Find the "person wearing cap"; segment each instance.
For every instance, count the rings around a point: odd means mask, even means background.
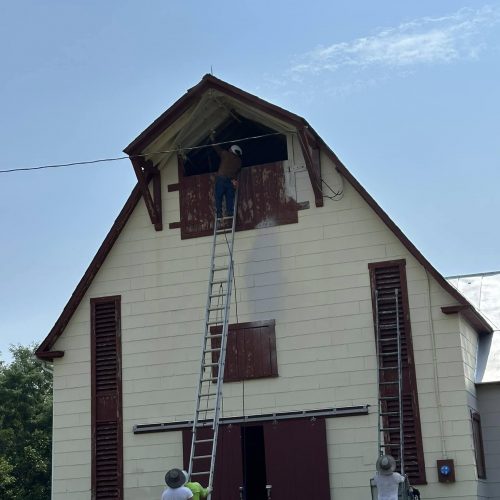
[[[188,480],[185,485],[186,488],[190,489],[193,494],[193,500],[199,500],[207,498],[212,489],[211,487],[203,488],[199,482],[193,482],[189,481],[189,477],[187,471],[183,470],[184,475]]]
[[[222,218],[222,210],[223,198],[225,198],[226,208],[226,217],[232,217],[234,208],[235,191],[238,186],[238,175],[241,169],[242,163],[242,149],[237,144],[232,144],[228,150],[223,149],[218,145],[212,144],[220,159],[219,167],[216,175],[215,186],[215,201],[217,218]],[[210,140],[213,142],[215,135],[213,131],[210,136]]]
[[[168,487],[162,494],[161,500],[186,500],[193,499],[193,492],[188,488],[185,485],[187,481],[187,476],[182,470],[174,468],[168,471],[165,476],[165,481]]]
[[[378,500],[398,500],[398,494],[399,484],[405,481],[405,477],[396,472],[395,473],[396,465],[395,459],[389,455],[381,455],[378,459],[376,465],[377,473],[374,479],[374,481],[377,487],[378,496]]]

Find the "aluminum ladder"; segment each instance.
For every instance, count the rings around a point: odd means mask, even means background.
[[[380,455],[387,454],[393,455],[401,475],[405,475],[404,452],[404,423],[403,400],[402,343],[400,324],[400,289],[396,288],[392,291],[388,290],[375,290],[376,324],[377,371],[378,393],[378,447]]]
[[[238,192],[236,190],[233,216],[220,219],[215,218],[212,247],[203,341],[200,371],[197,389],[195,414],[193,419],[191,447],[188,472],[190,480],[199,481],[200,477],[208,475],[208,486],[213,487],[220,413],[221,411],[224,370],[234,269],[233,262],[233,252]]]

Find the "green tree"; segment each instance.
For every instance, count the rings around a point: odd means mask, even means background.
[[[33,355],[34,347],[13,346],[9,349],[13,357],[12,363],[6,364],[0,360],[0,496],[2,500],[50,499],[52,412],[52,376]]]

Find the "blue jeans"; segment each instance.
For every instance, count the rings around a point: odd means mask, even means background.
[[[235,193],[235,189],[230,178],[223,176],[216,176],[215,187],[215,201],[217,217],[219,218],[222,217],[222,203],[223,197],[225,197],[226,209],[226,215],[230,217],[233,215]]]

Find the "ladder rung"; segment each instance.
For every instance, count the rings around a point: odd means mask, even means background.
[[[216,266],[218,267],[213,267],[213,271],[215,272],[220,271],[227,270],[230,268],[227,266]]]
[[[380,412],[380,415],[383,416],[392,416],[399,415],[399,412]]]
[[[395,400],[399,400],[399,397],[395,396],[383,396],[378,399],[388,401]]]
[[[379,382],[379,385],[399,385],[399,381],[388,381],[386,382]]]
[[[205,349],[204,352],[205,353],[217,352],[221,350],[220,346],[219,348],[215,348]]]
[[[211,334],[213,335],[209,335],[206,337],[211,339],[214,338],[218,338],[222,337],[222,334]]]
[[[211,458],[211,455],[201,455],[199,456],[193,456],[193,460],[199,460],[209,458]]]
[[[218,366],[219,363],[202,363],[202,366],[205,367],[211,367]]]
[[[380,372],[381,371],[394,370],[398,370],[398,366],[391,366],[389,367],[379,367]]]
[[[397,341],[398,337],[397,336],[393,336],[391,337],[381,338],[380,337],[379,342],[386,342],[393,341]]]
[[[209,393],[199,394],[199,398],[201,399],[202,398],[209,398],[213,396],[216,396],[217,394],[217,392],[213,392]]]
[[[388,302],[392,300],[394,302],[396,298],[396,297],[395,293],[394,295],[390,295],[389,297],[377,297],[379,302]]]
[[[379,325],[379,329],[382,330],[388,330],[396,328],[398,326],[397,323],[391,323],[389,324]]]
[[[381,356],[391,356],[396,355],[399,353],[396,351],[392,351],[388,352],[384,352],[378,354]]]
[[[213,442],[213,439],[202,439],[200,440],[195,440],[195,444],[199,444],[204,443]]]
[[[205,408],[197,410],[198,413],[203,413],[213,411],[216,409],[212,407],[210,408]],[[202,428],[204,426],[203,424]]]
[[[398,427],[390,427],[386,428],[380,428],[380,431],[382,432],[393,431],[397,431],[395,430],[399,431],[401,429]]]
[[[216,311],[223,310],[225,309],[225,305],[223,306],[219,306],[207,309],[210,311]]]
[[[211,286],[215,285],[216,284],[223,284],[227,283],[227,280],[223,279],[225,280],[215,280],[211,282]]]
[[[228,294],[224,293],[219,293],[221,294],[211,294],[210,297],[211,298],[224,297]]]
[[[197,476],[210,474],[210,471],[206,471],[208,472],[193,472],[192,471],[191,476]]]
[[[217,325],[221,324],[221,321],[219,320],[212,320],[205,323],[208,325]]]
[[[202,384],[204,382],[217,382],[217,378],[202,378],[201,380]]]
[[[398,443],[390,443],[386,444],[381,444],[380,447],[391,448],[399,448],[400,446],[400,444]]]
[[[225,228],[221,229],[217,229],[216,231],[216,235],[217,234],[232,233],[232,228]]]

